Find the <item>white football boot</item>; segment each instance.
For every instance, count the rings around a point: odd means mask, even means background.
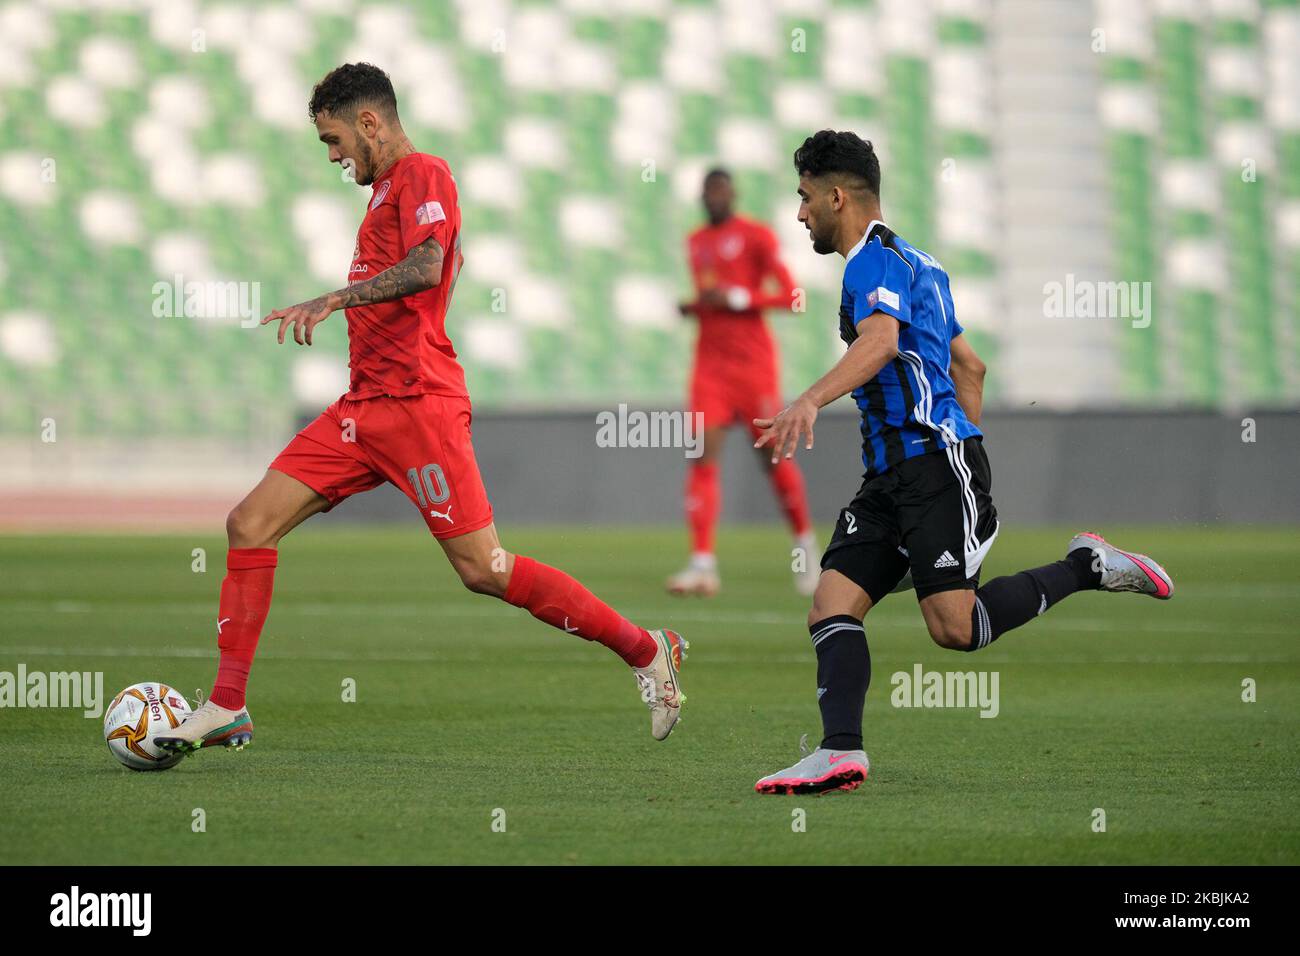
[[[1101,536],[1090,531],[1074,536],[1067,547],[1067,555],[1078,549],[1086,548],[1092,551],[1094,558],[1094,569],[1100,571],[1101,579],[1100,590],[1115,592],[1129,592],[1145,594],[1165,601],[1172,596],[1174,589],[1172,578],[1162,567],[1148,556],[1121,550],[1112,545]]]
[[[679,596],[692,595],[710,597],[716,595],[720,589],[720,578],[717,571],[716,560],[713,555],[694,554],[685,569],[667,578],[666,587],[668,593]]]
[[[800,747],[806,756],[792,766],[762,778],[755,785],[755,791],[761,794],[788,795],[818,794],[839,790],[852,791],[867,779],[870,765],[866,753],[861,750],[840,751],[818,748],[810,752],[806,744],[807,734],[800,739]]]
[[[253,736],[253,724],[246,708],[237,711],[223,708],[208,699],[190,713],[180,726],[168,735],[155,737],[155,744],[164,751],[188,755],[206,747],[219,746],[239,750],[251,743]]]
[[[632,669],[643,701],[650,708],[652,719],[652,735],[657,741],[666,739],[679,719],[682,704],[687,700],[681,690],[678,674],[690,644],[674,631],[663,629],[649,632],[658,645],[655,657],[646,667]]]

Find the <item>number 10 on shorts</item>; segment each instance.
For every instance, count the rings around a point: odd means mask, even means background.
[[[441,467],[437,464],[431,463],[420,469],[412,468],[408,470],[407,477],[415,492],[422,508],[443,503],[450,498],[450,490]]]

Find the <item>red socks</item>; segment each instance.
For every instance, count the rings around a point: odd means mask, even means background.
[[[218,644],[220,655],[217,677],[209,699],[226,709],[237,710],[244,708],[246,687],[252,662],[261,631],[269,610],[278,550],[267,548],[232,549],[228,550],[227,563],[228,572],[222,583],[218,616]]]
[[[718,463],[692,464],[688,469],[686,508],[694,554],[712,554],[714,550],[714,537],[721,506],[721,498]],[[781,509],[794,534],[802,535],[811,531],[812,525],[802,472],[794,459],[783,459],[768,472]]]
[[[505,597],[507,603],[524,608],[543,622],[610,648],[632,667],[644,667],[652,661],[659,647],[646,630],[629,622],[567,574],[526,557],[517,556]],[[247,683],[258,640],[270,607],[277,556],[277,549],[230,549],[227,558],[228,573],[222,583],[218,619],[220,657],[217,677],[209,699],[218,705],[235,711],[244,708]]]
[[[692,543],[693,554],[712,554],[714,550],[714,534],[720,510],[721,501],[718,463],[693,463],[688,469],[686,508]]]
[[[810,531],[812,527],[807,500],[803,475],[795,460],[782,458],[769,472],[771,482],[778,498],[781,509],[795,535],[802,535]]]
[[[646,630],[630,622],[600,600],[579,582],[563,572],[524,556],[517,555],[504,599],[508,604],[523,608],[543,622],[589,641],[595,641],[611,649],[632,667],[645,667],[652,661],[657,651],[657,644]]]

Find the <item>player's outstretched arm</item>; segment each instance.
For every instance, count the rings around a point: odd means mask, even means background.
[[[949,373],[955,387],[957,400],[967,418],[972,424],[979,425],[982,412],[982,396],[984,379],[987,370],[985,365],[962,334],[951,340],[950,347],[950,366]]]
[[[371,278],[288,308],[271,312],[261,320],[262,326],[279,319],[278,342],[283,345],[287,329],[292,326],[294,339],[300,345],[312,345],[312,329],[336,310],[389,301],[426,290],[440,284],[444,252],[437,240],[431,237],[410,250],[405,259]]]
[[[859,336],[835,365],[797,399],[771,419],[754,419],[755,426],[763,430],[753,446],[759,448],[770,445],[772,449],[772,462],[777,463],[781,456],[792,458],[801,438],[805,438],[805,449],[813,448],[813,425],[820,408],[850,392],[874,378],[898,353],[899,321],[878,310],[857,323]]]

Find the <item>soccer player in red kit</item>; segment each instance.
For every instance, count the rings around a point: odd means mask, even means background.
[[[794,281],[779,256],[777,238],[767,226],[734,213],[735,191],[729,172],[713,168],[705,177],[701,199],[709,222],[688,237],[689,262],[698,298],[679,307],[683,314],[696,316],[699,327],[689,400],[690,409],[703,415],[703,453],[688,466],[686,508],[693,550],[687,568],[668,579],[667,590],[674,594],[714,595],[721,585],[714,553],[714,535],[721,507],[720,456],[727,427],[742,423],[756,439],[759,434],[753,420],[771,418],[782,406],[777,345],[763,317],[764,308],[792,309],[796,293]],[[760,454],[759,462],[767,471],[774,491],[792,533],[797,557],[795,584],[800,594],[811,594],[817,579],[814,558],[817,554],[801,470],[792,458],[772,465],[769,456]]]
[[[445,328],[446,313],[462,260],[456,183],[445,160],[416,151],[401,129],[393,87],[382,69],[364,63],[343,65],[329,73],[314,89],[308,110],[331,161],[351,166],[358,185],[373,187],[345,288],[267,315],[261,324],[277,323],[280,344],[290,329],[297,344],[311,346],[313,328],[339,308],[345,310],[350,340],[350,390],[301,431],[271,464],[264,478],[227,518],[229,548],[218,613],[219,668],[211,696],[159,746],[185,754],[212,745],[242,747],[253,735],[244,695],[257,642],[269,610],[279,539],[307,518],[388,480],[401,489],[418,509],[466,588],[523,608],[547,624],[610,648],[632,669],[643,701],[651,708],[653,737],[666,739],[679,716],[682,697],[677,677],[685,644],[673,630],[647,631],[621,616],[566,573],[501,548],[471,442],[471,407],[464,376]]]

